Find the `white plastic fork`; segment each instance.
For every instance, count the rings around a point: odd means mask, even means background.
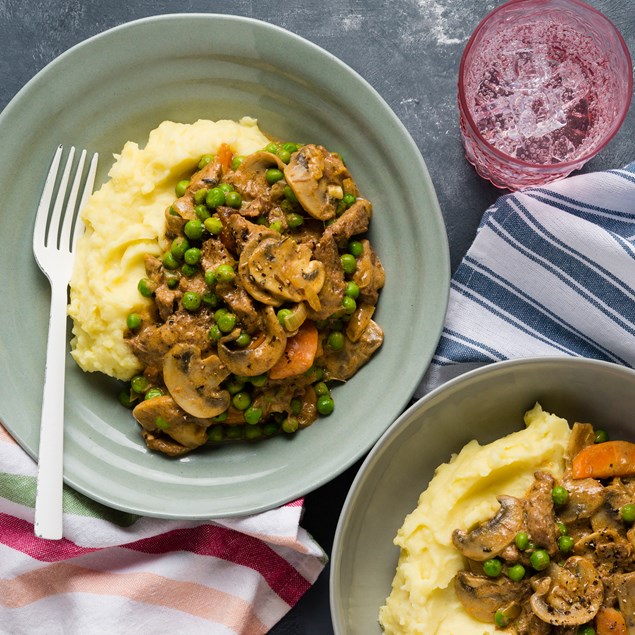
[[[36,536],[53,540],[61,540],[63,533],[63,474],[64,400],[66,349],[67,292],[72,272],[76,242],[84,227],[75,210],[82,208],[93,189],[98,158],[97,152],[93,156],[87,173],[79,207],[76,203],[83,177],[86,150],[82,150],[75,172],[75,176],[67,197],[67,190],[76,148],[71,148],[59,183],[56,188],[56,183],[64,147],[60,144],[53,158],[37,211],[33,237],[33,253],[39,267],[49,280],[51,288],[51,297],[38,459],[38,470],[34,530]],[[57,190],[54,203],[52,198]]]

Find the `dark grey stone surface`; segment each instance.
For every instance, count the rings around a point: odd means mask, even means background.
[[[49,62],[76,43],[119,24],[151,15],[184,12],[224,13],[253,17],[284,27],[326,49],[352,67],[381,94],[409,130],[426,161],[435,186],[447,228],[453,271],[471,242],[483,210],[501,193],[479,177],[464,159],[459,135],[456,102],[456,81],[460,57],[468,36],[482,17],[501,2],[494,0],[315,0],[279,2],[271,0],[139,0],[0,0],[0,110],[8,103],[20,88]],[[338,515],[349,487],[359,465],[355,466],[306,498],[304,525],[330,554]],[[313,588],[272,632],[276,635],[328,635],[331,631],[328,596],[328,569]],[[589,171],[621,166],[635,159],[635,107],[631,107],[627,120],[612,142],[583,169]],[[631,51],[635,54],[635,14],[631,0],[593,0],[589,3],[609,16],[624,35]],[[43,117],[46,113],[46,104],[42,104]]]

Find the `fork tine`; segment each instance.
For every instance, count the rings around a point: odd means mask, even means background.
[[[71,240],[71,251],[74,252],[78,238],[81,236],[84,230],[84,224],[81,218],[80,214],[91,194],[92,194],[95,180],[98,161],[98,153],[94,153],[90,163],[88,172],[84,188],[78,209],[78,213]]]
[[[75,175],[66,205],[60,236],[60,248],[64,250],[70,249],[71,230],[75,213],[77,198],[83,174],[84,164],[86,156],[85,148],[81,153],[76,169]]]
[[[52,239],[56,248],[59,246],[58,237],[58,233],[60,226],[61,215],[63,210],[65,197],[75,152],[75,148],[71,147],[58,188],[58,192],[51,215],[51,219],[49,227],[47,247]]]
[[[45,244],[46,231],[48,215],[60,162],[61,157],[63,150],[63,146],[59,145],[54,155],[45,183],[42,194],[36,213],[33,241],[34,246]]]

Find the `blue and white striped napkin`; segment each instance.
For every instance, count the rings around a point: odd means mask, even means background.
[[[449,302],[444,329],[430,368],[414,396],[419,397],[449,379],[481,365],[508,359],[545,355],[569,355],[605,360],[635,368],[635,166],[634,162],[622,169],[580,175],[561,180],[549,185],[503,196],[485,212],[474,241],[452,279]]]

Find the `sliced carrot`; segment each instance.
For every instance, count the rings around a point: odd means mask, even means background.
[[[628,635],[628,631],[626,625],[623,615],[617,610],[613,608],[601,608],[598,612],[595,619],[596,629],[597,635]]]
[[[230,168],[233,156],[233,152],[228,144],[224,143],[220,145],[217,154],[217,159],[222,169],[223,173],[227,172]]]
[[[585,447],[572,459],[572,475],[574,479],[590,478],[605,478],[617,476],[626,476],[635,474],[635,444],[627,441],[609,441]]]
[[[301,374],[310,369],[313,364],[318,347],[318,332],[314,323],[307,319],[298,330],[296,334],[288,338],[286,348],[283,354],[276,364],[269,370],[269,377],[272,379],[282,379]]]

